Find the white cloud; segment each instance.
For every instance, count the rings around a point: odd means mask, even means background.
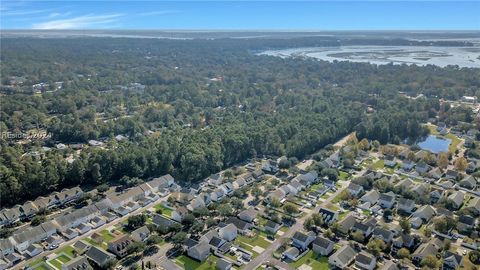
[[[105,27],[108,24],[118,21],[118,17],[122,16],[122,14],[110,14],[108,15],[87,15],[75,17],[67,19],[54,20],[38,23],[33,24],[33,29],[82,29],[89,28],[94,26],[97,27],[101,26]]]
[[[137,15],[143,16],[147,16],[160,15],[164,15],[169,14],[176,13],[179,11],[173,10],[162,10],[158,11],[155,11],[140,13]]]
[[[8,11],[4,12],[2,12],[2,16],[18,16],[31,15],[45,13],[51,11],[50,9],[38,10],[9,10],[8,8],[4,8]]]

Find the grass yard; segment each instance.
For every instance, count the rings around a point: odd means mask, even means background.
[[[98,243],[96,242],[92,239],[88,237],[89,238],[85,238],[84,241],[94,246],[101,248],[105,250],[107,250],[108,246],[108,244],[107,243],[103,241],[102,243]]]
[[[104,241],[104,242],[108,242],[114,239],[115,237],[114,235],[107,230],[102,230],[100,233]]]
[[[326,208],[334,211],[338,211],[340,208],[338,206],[331,203],[327,203],[325,207]]]
[[[51,270],[52,268],[47,265],[45,264],[47,263],[41,263],[32,268],[35,270]]]
[[[158,204],[154,207],[156,211],[157,210],[161,209],[162,211],[162,215],[167,216],[165,217],[171,218],[172,214],[173,211],[169,208],[168,208],[161,203],[159,204]]]
[[[337,195],[332,201],[332,203],[339,203],[341,201],[346,200],[349,196],[348,190],[346,189],[344,190]]]
[[[44,262],[44,259],[42,258],[40,258],[36,260],[31,262],[31,263],[28,265],[32,267],[42,263]]]
[[[449,146],[449,151],[454,154],[457,149],[458,145],[461,141],[458,137],[453,134],[448,133],[445,137],[451,140],[451,142]]]
[[[56,268],[60,270],[62,267],[62,265],[71,260],[70,258],[63,254],[47,262],[53,265]]]
[[[311,269],[320,270],[327,270],[329,269],[328,258],[323,256],[319,256],[316,254],[311,250],[308,253],[297,261],[289,264],[293,268],[297,269],[304,264],[308,265],[313,268]]]
[[[343,213],[339,214],[338,220],[342,220],[351,212],[349,211],[344,211]]]
[[[61,254],[64,253],[73,258],[74,256],[75,258],[75,251],[73,247],[72,246],[68,246],[66,247],[56,251],[55,253],[57,254]]]
[[[342,180],[347,180],[349,176],[347,172],[341,171],[339,171],[339,179]]]
[[[376,170],[379,170],[384,168],[384,161],[385,160],[381,159],[372,164],[372,168]]]
[[[190,258],[185,255],[182,255],[175,259],[175,262],[181,267],[186,270],[207,270],[211,269],[212,270],[216,269],[216,262],[218,259],[217,257],[213,256],[212,255],[208,257],[206,261],[202,263]]]
[[[258,234],[254,237],[250,238],[242,235],[238,235],[236,239],[236,241],[242,242],[252,246],[259,246],[265,249],[265,248],[269,247],[271,243],[267,241],[264,237],[259,234]]]

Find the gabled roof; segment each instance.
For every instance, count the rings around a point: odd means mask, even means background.
[[[415,206],[415,202],[412,200],[404,198],[400,198],[398,201],[398,205],[402,207],[413,207]]]
[[[249,228],[251,224],[242,220],[241,220],[236,217],[230,217],[224,222],[227,224],[234,224],[237,228],[237,229],[242,231],[247,229]]]
[[[357,255],[355,259],[358,262],[365,265],[370,265],[374,260],[375,262],[375,257],[369,253],[363,251],[358,254]]]
[[[105,263],[114,258],[114,256],[108,252],[104,251],[104,250],[94,246],[92,246],[85,254],[89,259],[93,261],[98,265],[103,266]]]
[[[319,236],[318,237],[317,236],[313,242],[313,244],[325,249],[326,249],[331,245],[335,243],[326,238]]]
[[[391,202],[395,200],[395,196],[391,194],[386,193],[382,193],[381,195],[380,193],[379,200],[389,202]]]
[[[447,198],[452,201],[457,205],[461,205],[462,204],[464,199],[465,193],[461,191],[457,191],[453,193]]]
[[[385,239],[391,239],[393,236],[393,232],[390,231],[380,227],[376,227],[373,232],[373,235],[376,236],[380,236]]]
[[[314,236],[315,234],[313,232],[309,232],[306,234],[298,231],[293,235],[293,239],[296,240],[300,242],[304,242],[309,238]]]
[[[460,223],[472,226],[475,225],[475,218],[471,216],[465,215],[460,215],[458,221]]]
[[[348,245],[345,245],[342,247],[329,257],[332,258],[336,258],[336,261],[340,261],[343,265],[347,265],[350,261],[352,261],[356,254],[355,250]]]

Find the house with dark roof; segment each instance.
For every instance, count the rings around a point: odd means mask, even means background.
[[[470,199],[467,205],[467,209],[474,215],[478,216],[480,213],[480,197],[474,197]]]
[[[10,239],[8,238],[4,238],[6,239],[0,239],[0,257],[1,257],[5,256],[14,252],[14,246]]]
[[[344,245],[328,258],[328,261],[330,265],[341,269],[344,269],[351,264],[354,260],[357,254],[357,253],[353,248],[348,245]]]
[[[375,227],[375,225],[366,223],[367,222],[355,222],[354,226],[351,229],[352,234],[356,232],[361,232],[364,238],[368,238],[372,233]]]
[[[315,233],[314,233],[310,231],[306,233],[303,233],[298,231],[293,235],[292,240],[292,245],[296,247],[301,250],[305,250],[315,239]]]
[[[412,213],[412,212],[415,207],[415,202],[412,200],[404,198],[400,198],[398,201],[397,205],[397,209],[406,213]]]
[[[460,186],[468,189],[473,190],[477,187],[478,182],[474,176],[468,175],[468,176],[461,180],[459,183]]]
[[[445,270],[449,269],[453,270],[458,269],[464,266],[463,261],[463,257],[460,255],[456,253],[454,253],[450,251],[446,251],[443,258],[443,269],[445,269]]]
[[[319,213],[322,217],[324,222],[329,225],[330,224],[331,224],[338,220],[338,212],[333,210],[331,210],[323,207],[319,209]]]
[[[330,240],[326,238],[319,236],[315,238],[315,239],[312,243],[312,250],[317,254],[322,256],[326,256],[330,254],[333,250],[334,244],[335,243]]]
[[[251,207],[242,211],[237,215],[239,219],[240,219],[246,222],[253,223],[257,216],[258,212],[254,209]]]
[[[192,258],[198,261],[202,262],[206,260],[210,254],[210,245],[207,243],[209,242],[201,241],[196,245],[192,247],[187,250],[187,255]]]
[[[459,209],[463,204],[465,193],[462,191],[455,191],[447,198],[448,200],[452,205],[455,209]]]
[[[186,207],[180,206],[181,207],[177,207],[174,211],[173,210],[171,215],[172,219],[178,222],[182,222],[183,219],[189,212]]]
[[[460,175],[457,171],[451,170],[447,170],[445,174],[445,178],[449,180],[457,181],[460,177]]]
[[[230,217],[224,222],[227,224],[234,224],[240,234],[244,234],[248,232],[253,225],[254,224],[249,223],[239,219],[236,217]]]
[[[219,229],[218,233],[221,238],[227,241],[233,241],[237,236],[237,227],[232,223],[229,224]]]
[[[85,242],[81,240],[77,240],[72,246],[76,251],[78,255],[79,254],[81,255],[83,254],[92,246],[90,245]]]
[[[372,190],[363,195],[360,199],[361,202],[366,203],[370,203],[370,205],[375,205],[378,201],[380,197],[380,193],[375,189],[372,189]]]
[[[122,258],[126,256],[128,254],[127,251],[128,248],[133,242],[132,238],[129,235],[125,234],[126,235],[121,235],[115,238],[108,243],[108,250],[118,256],[116,257]]]
[[[88,261],[87,257],[83,256],[79,256],[63,264],[61,270],[93,270],[93,268]]]
[[[285,259],[286,259],[290,261],[295,261],[297,260],[299,255],[300,255],[300,250],[296,247],[292,246],[294,247],[289,247],[284,253],[283,251],[282,258]]]
[[[352,196],[356,197],[360,195],[363,191],[364,190],[362,186],[354,183],[352,182],[351,181],[348,187],[348,191]]]
[[[351,214],[348,214],[344,219],[338,222],[338,229],[343,235],[347,235],[350,231],[353,226],[355,225],[356,221],[355,217]]]
[[[458,219],[457,225],[457,229],[461,232],[468,232],[474,228],[476,223],[476,219],[474,217],[467,215],[460,215]]]
[[[433,255],[435,256],[443,245],[443,244],[439,239],[435,238],[434,238],[429,241],[429,242],[421,244],[414,252],[412,255],[412,261],[417,264],[420,263],[423,258],[429,255]]]
[[[277,223],[270,220],[268,220],[264,226],[265,231],[270,232],[268,233],[276,234],[277,232],[281,227],[281,225]]]
[[[385,229],[381,227],[376,227],[373,231],[372,235],[373,237],[374,238],[379,239],[383,241],[388,245],[390,244],[393,239],[394,235],[394,233],[389,230]]]
[[[401,234],[393,240],[393,250],[397,250],[401,248],[405,248],[409,249],[413,247],[414,243],[414,237],[409,234],[401,233],[403,234]]]
[[[150,231],[147,226],[142,226],[142,227],[135,229],[137,230],[132,231],[130,235],[131,235],[132,240],[138,242],[143,242],[147,240],[150,235]]]
[[[364,251],[363,251],[356,255],[355,260],[355,266],[359,269],[369,270],[373,270],[376,266],[376,258],[371,254]]]
[[[216,265],[216,269],[221,270],[230,270],[232,267],[232,263],[226,259],[220,258],[219,260],[218,258]]]
[[[100,268],[102,268],[106,266],[109,262],[115,259],[114,255],[97,247],[93,246],[85,253],[85,256]]]
[[[392,193],[381,193],[379,197],[379,205],[383,208],[392,208],[394,203],[395,203],[395,195]]]

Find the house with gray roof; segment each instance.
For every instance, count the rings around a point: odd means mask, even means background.
[[[398,210],[402,211],[406,213],[412,213],[412,212],[415,207],[415,202],[412,200],[404,198],[400,198],[398,201],[397,206]]]
[[[477,187],[478,182],[474,176],[468,175],[468,176],[461,180],[459,183],[460,186],[468,189],[473,190]]]
[[[451,203],[455,209],[459,209],[463,204],[464,199],[465,195],[466,194],[462,191],[454,191],[449,197],[448,195],[448,199]]]
[[[61,270],[93,270],[93,268],[88,261],[87,257],[83,256],[79,256],[63,264]]]
[[[10,239],[11,238],[6,238],[4,239],[0,239],[0,257],[3,257],[14,252],[14,245]]]
[[[192,247],[187,250],[187,255],[192,258],[198,261],[202,262],[206,260],[210,254],[210,245],[207,243],[209,242],[201,241],[196,245]]]
[[[312,250],[317,254],[323,256],[328,256],[333,250],[334,246],[334,242],[326,238],[319,236],[315,238],[315,239],[312,243]]]
[[[216,265],[216,269],[221,270],[230,270],[232,267],[232,263],[226,259],[220,258],[219,260],[218,258]]]
[[[371,254],[364,251],[363,251],[356,255],[355,260],[355,266],[360,269],[368,270],[372,270],[375,269],[376,265],[376,258]]]
[[[341,269],[344,269],[351,264],[354,260],[357,253],[353,248],[348,245],[344,245],[328,258],[328,261],[331,266],[337,267]]]
[[[293,235],[292,240],[292,245],[300,249],[301,250],[305,250],[315,239],[315,233],[314,233],[310,231],[306,233],[300,232],[298,231]]]
[[[395,203],[395,194],[391,193],[383,193],[379,195],[379,205],[383,208],[392,208],[394,203]]]
[[[379,239],[385,242],[387,245],[391,243],[393,239],[394,235],[394,234],[392,231],[385,229],[381,227],[377,227],[373,230],[372,237],[378,239]]]
[[[102,268],[106,266],[109,262],[115,259],[114,255],[97,247],[93,246],[85,253],[86,257],[93,262],[100,268]]]

